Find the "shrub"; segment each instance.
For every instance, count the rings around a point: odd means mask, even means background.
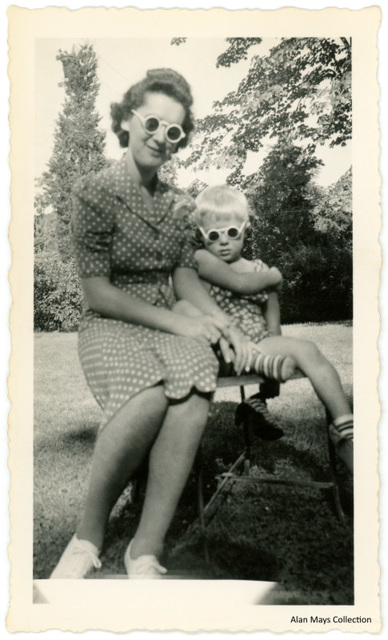
[[[55,252],[43,252],[35,255],[34,272],[34,330],[39,331],[76,331],[78,325],[83,303],[83,296],[75,266],[74,261],[63,263]]]

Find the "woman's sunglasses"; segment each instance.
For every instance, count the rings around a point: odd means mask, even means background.
[[[199,227],[200,230],[205,239],[209,242],[216,242],[221,236],[221,234],[225,234],[228,238],[233,239],[238,239],[243,232],[247,224],[245,220],[239,228],[234,225],[222,228],[216,229],[211,229],[206,232],[203,228]]]
[[[162,120],[157,117],[158,116],[151,115],[144,117],[135,110],[131,110],[134,115],[136,115],[142,124],[144,129],[149,135],[153,135],[158,131],[160,127],[165,127],[164,132],[166,140],[172,144],[176,144],[181,140],[186,137],[182,127],[178,124],[172,124]]]

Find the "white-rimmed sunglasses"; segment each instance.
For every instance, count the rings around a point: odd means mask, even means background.
[[[200,230],[205,239],[209,242],[215,242],[224,234],[230,239],[238,239],[243,232],[247,224],[247,221],[244,221],[239,228],[233,225],[227,227],[215,229],[211,229],[207,232],[201,227],[199,227]]]
[[[164,127],[164,133],[166,140],[172,144],[176,144],[186,136],[181,125],[167,122],[154,115],[149,115],[144,117],[135,110],[131,110],[132,113],[137,116],[146,132],[150,135],[154,134],[162,127]]]

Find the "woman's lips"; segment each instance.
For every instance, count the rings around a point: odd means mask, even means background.
[[[152,153],[159,156],[162,155],[163,155],[163,151],[161,149],[152,147],[148,145],[146,145],[148,150]]]

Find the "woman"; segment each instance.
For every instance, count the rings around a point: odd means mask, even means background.
[[[79,355],[88,384],[103,410],[103,418],[93,457],[90,483],[83,515],[76,531],[50,578],[83,578],[92,568],[101,566],[99,556],[110,511],[131,477],[149,453],[149,472],[143,509],[138,528],[123,557],[129,578],[158,578],[167,571],[159,563],[165,536],[190,471],[207,419],[210,395],[215,390],[218,367],[211,345],[219,341],[226,361],[234,357],[236,370],[240,371],[250,355],[247,341],[211,299],[199,282],[189,238],[188,227],[175,192],[157,180],[157,171],[179,148],[185,146],[193,126],[191,110],[192,98],[188,84],[178,73],[167,69],[148,71],[146,78],[129,89],[121,104],[111,105],[112,125],[122,147],[129,147],[124,157],[110,168],[84,178],[75,186],[72,232],[87,309],[79,328]],[[194,321],[171,310],[175,299],[168,281],[172,273],[176,295],[189,300],[206,315]]]

